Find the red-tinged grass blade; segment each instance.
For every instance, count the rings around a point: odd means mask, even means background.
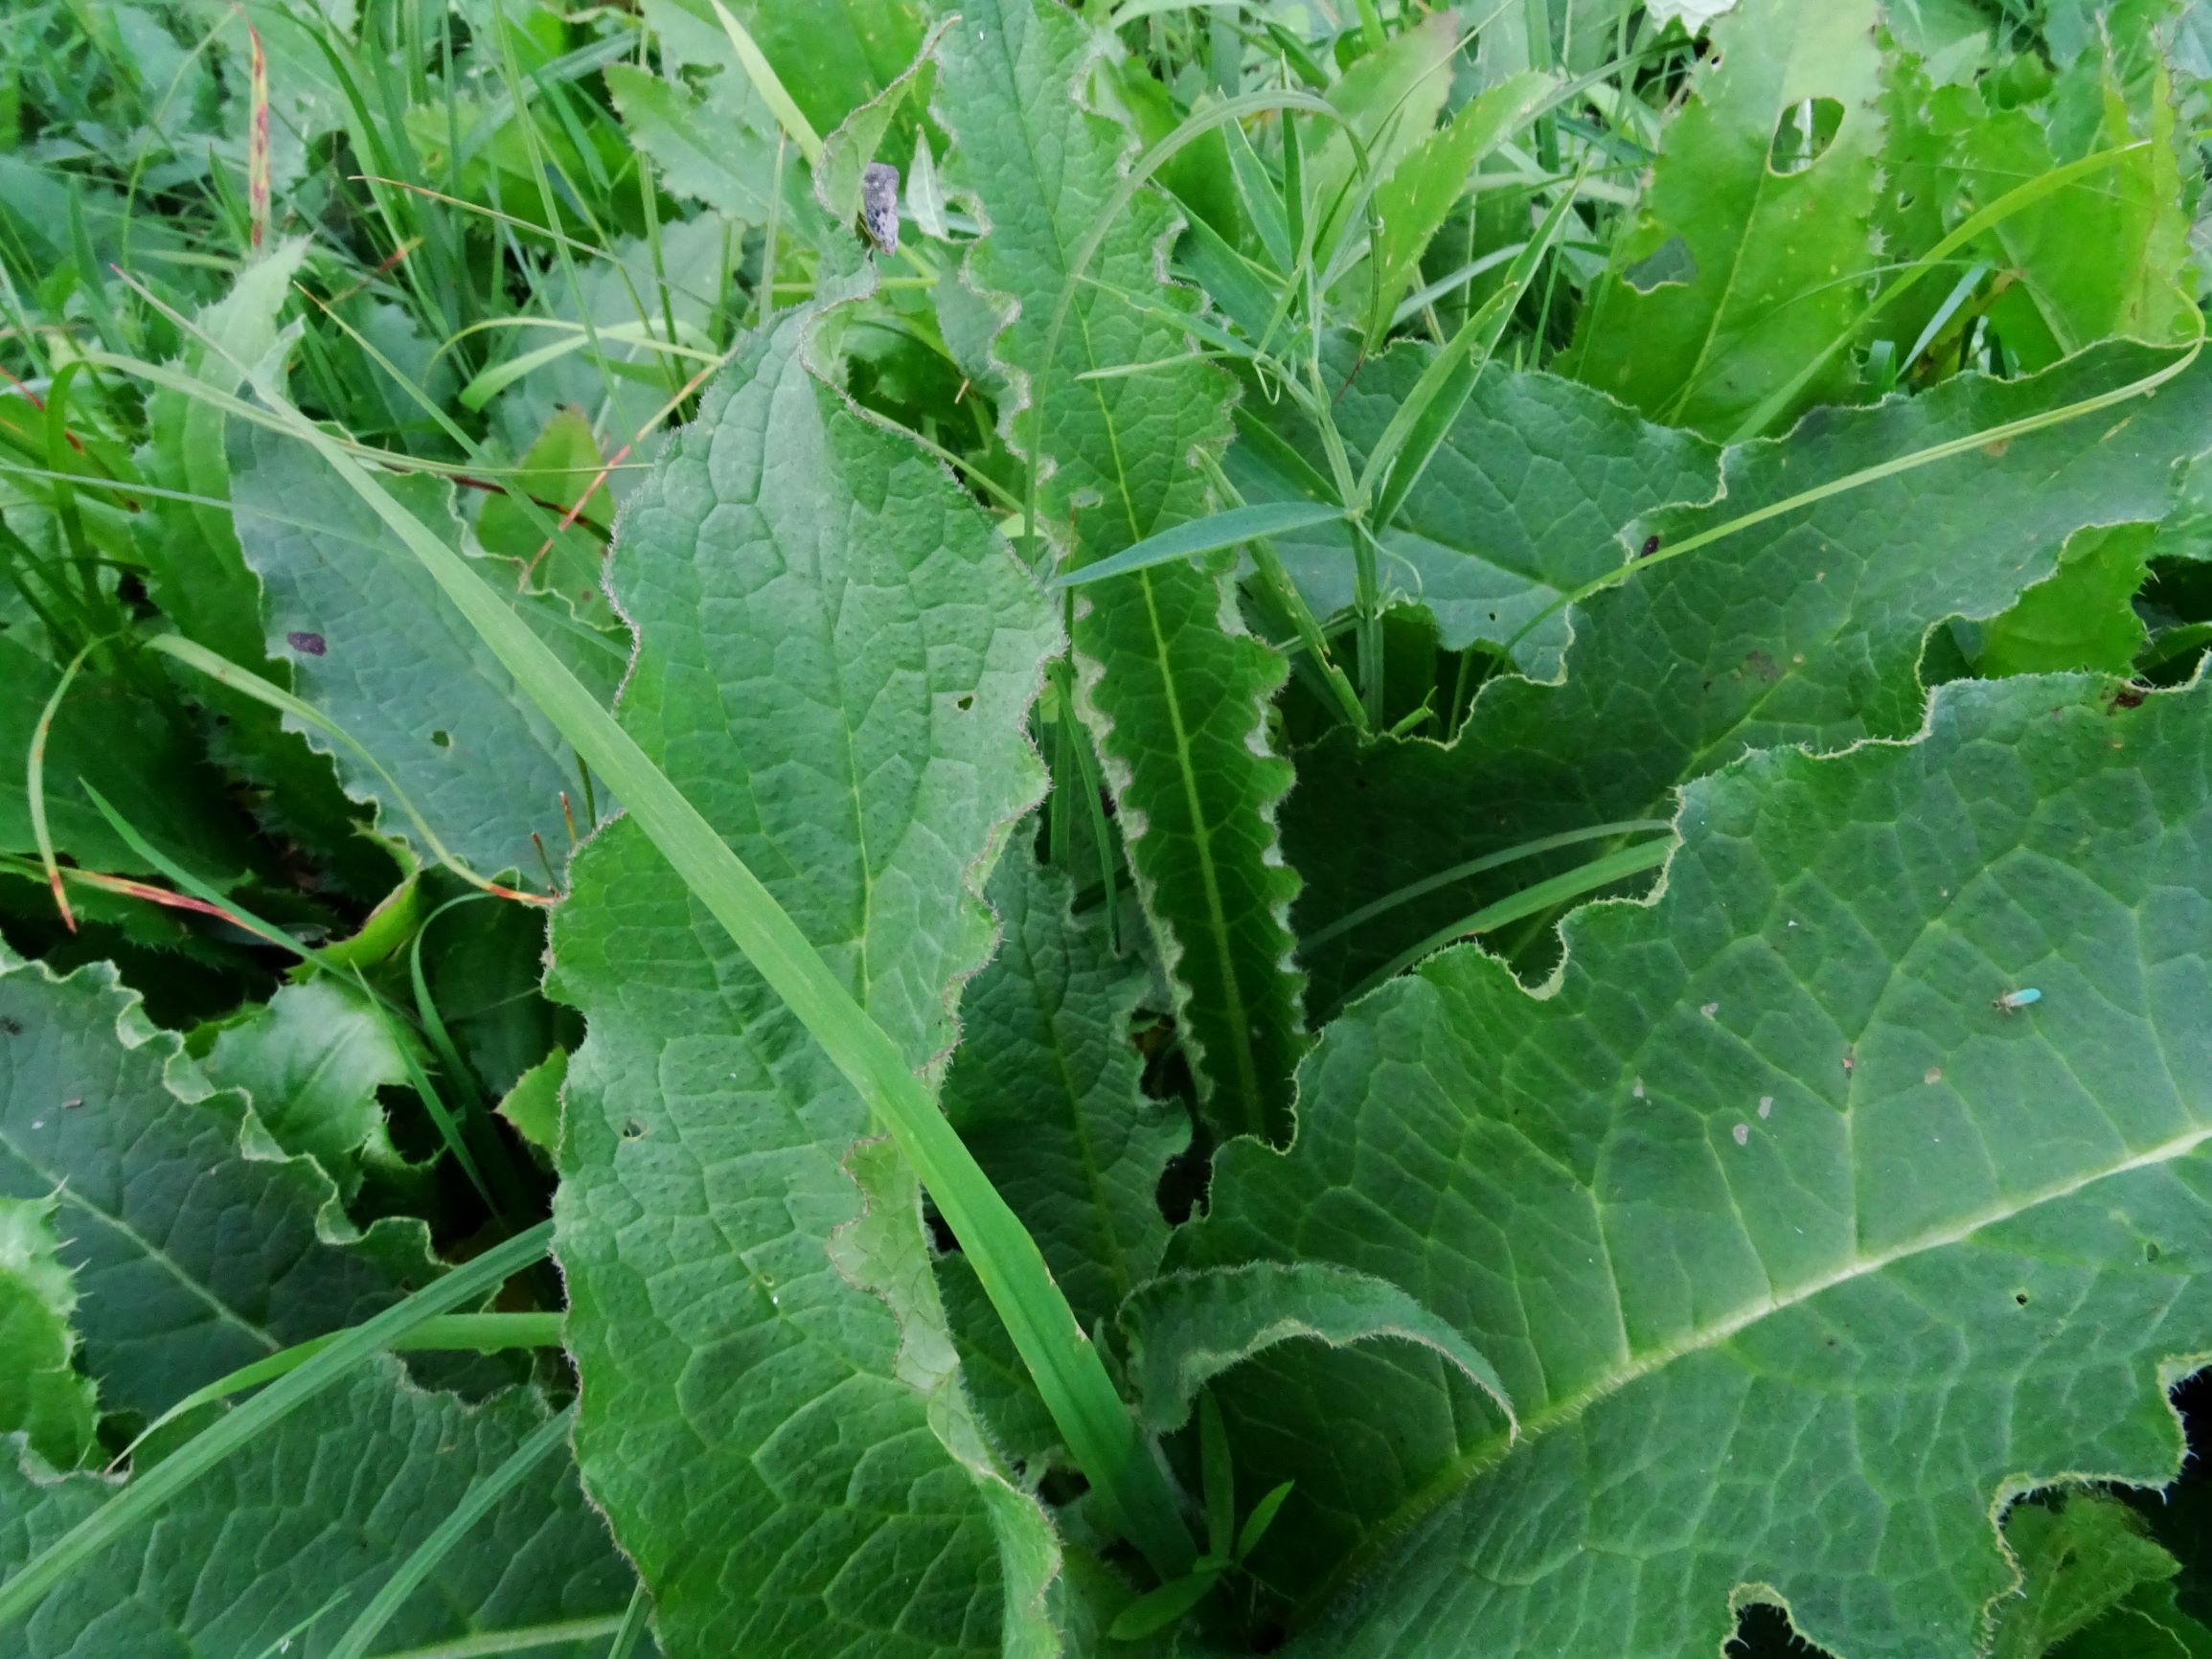
[[[258,253],[266,242],[271,212],[271,159],[269,115],[269,89],[265,51],[260,34],[249,19],[245,22],[249,43],[249,95],[250,124],[248,147],[248,198],[251,250]]]

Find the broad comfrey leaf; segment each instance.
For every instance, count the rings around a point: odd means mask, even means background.
[[[1124,173],[1130,135],[1086,107],[1083,87],[1093,57],[1112,47],[1049,0],[977,0],[939,45],[939,118],[955,135],[946,180],[974,203],[989,227],[962,273],[1005,319],[992,350],[1012,386],[1003,410],[1015,452],[1039,457],[1039,523],[1071,534],[1073,565],[1109,557],[1213,508],[1197,457],[1228,443],[1231,381],[1217,368],[1192,359],[1188,333],[1129,295],[1154,295],[1172,211],[1160,197],[1141,192],[1110,225],[1079,281],[1073,253],[1099,225]],[[1299,977],[1291,967],[1285,911],[1298,885],[1277,852],[1274,809],[1291,782],[1290,766],[1268,752],[1263,713],[1286,672],[1283,659],[1239,623],[1226,554],[1204,562],[1152,566],[1079,590],[1072,603],[1083,717],[1098,736],[1136,879],[1174,989],[1177,1015],[1212,1121],[1222,1133],[1280,1134],[1288,1125],[1288,1079],[1300,1048]],[[1142,374],[1083,382],[1082,374],[1151,364]],[[1056,335],[1056,309],[1072,279],[1077,282]]]
[[[0,951],[0,1196],[55,1201],[60,1261],[74,1272],[84,1361],[108,1407],[155,1415],[199,1386],[298,1342],[358,1321],[396,1298],[406,1281],[432,1273],[421,1223],[383,1222],[358,1239],[339,1213],[336,1189],[309,1159],[280,1154],[239,1093],[213,1091],[183,1054],[179,1038],[152,1027],[108,964],[92,965],[63,978]]]
[[[1039,1511],[995,1472],[960,1392],[911,1172],[879,1139],[864,1103],[632,822],[618,819],[582,849],[552,932],[553,991],[586,1014],[590,1034],[570,1064],[561,1130],[559,1253],[574,1301],[568,1334],[582,1381],[577,1442],[585,1481],[655,1595],[657,1626],[672,1652],[908,1655],[1001,1652],[1044,1648],[1042,1593],[1057,1552]],[[1022,721],[1059,638],[1041,593],[939,465],[850,407],[805,357],[814,311],[762,334],[705,396],[699,423],[677,434],[620,521],[608,584],[639,640],[619,713],[629,732],[760,876],[917,1068],[953,1047],[950,992],[990,956],[992,919],[975,891],[1043,777]]]
[[[315,1659],[329,1652],[358,1613],[475,1484],[490,1476],[546,1419],[542,1401],[519,1390],[476,1406],[409,1386],[397,1361],[385,1357],[330,1389],[218,1466],[165,1509],[155,1526],[118,1540],[69,1578],[7,1637],[22,1659]],[[631,1594],[630,1576],[578,1486],[572,1462],[559,1453],[538,1466],[450,1551],[383,1629],[376,1652],[528,1653],[551,1659],[603,1659]],[[18,1467],[11,1445],[0,1440],[0,1579],[5,1578],[114,1495],[117,1484],[89,1473],[53,1480]]]
[[[1494,1363],[1520,1415],[1409,1478],[1336,1570],[1299,1584],[1312,1653],[1601,1652],[1653,1659],[1715,1652],[1743,1599],[1780,1602],[1811,1641],[1859,1659],[1968,1659],[1979,1650],[1986,1608],[2017,1581],[1992,1520],[2009,1495],[2083,1471],[2147,1485],[2173,1478],[2183,1444],[2164,1386],[2212,1347],[2212,1283],[2201,1270],[2212,1198],[2212,954],[2201,874],[2212,852],[2212,687],[2115,702],[2109,681],[2055,677],[1944,687],[1920,739],[1821,759],[1788,750],[1756,755],[1687,790],[1664,890],[1651,904],[1592,905],[1568,922],[1565,965],[1540,996],[1478,949],[1449,951],[1337,1020],[1301,1074],[1300,1141],[1288,1156],[1226,1148],[1193,1260],[1330,1260],[1395,1282],[1445,1318]],[[1294,1441],[1297,1394],[1282,1391],[1278,1440]]]
[[[1918,665],[1928,630],[1950,616],[1993,617],[2054,570],[2066,540],[2085,526],[2159,521],[2173,497],[2176,465],[2202,450],[2212,430],[2212,372],[2204,365],[2122,407],[1995,443],[1794,506],[1676,557],[1669,551],[1701,533],[1786,504],[1812,489],[2129,384],[2168,358],[2131,347],[2109,347],[2023,382],[1961,379],[1912,401],[1810,417],[1788,438],[1731,449],[1712,505],[1653,512],[1622,527],[1613,557],[1637,567],[1574,609],[1561,685],[1503,676],[1484,686],[1452,746],[1421,740],[1362,746],[1334,737],[1300,758],[1301,785],[1285,810],[1288,849],[1307,882],[1300,926],[1320,1006],[1332,1006],[1402,951],[1502,896],[1596,853],[1587,842],[1452,881],[1335,932],[1333,925],[1413,883],[1548,836],[1669,813],[1675,786],[1756,748],[1793,742],[1836,749],[1867,736],[1903,737],[1919,725],[1925,696]]]

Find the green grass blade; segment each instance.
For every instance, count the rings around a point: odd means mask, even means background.
[[[825,146],[757,45],[721,0],[711,0],[712,8],[750,82],[785,132],[798,148],[810,168],[818,166]]]
[[[1345,1008],[1429,955],[1457,940],[1487,932],[1566,902],[1629,876],[1659,867],[1674,845],[1671,835],[1626,848],[1533,885],[1440,929],[1375,971],[1344,996]]]
[[[0,1631],[17,1624],[80,1565],[150,1517],[171,1498],[394,1339],[495,1287],[540,1258],[552,1239],[550,1219],[507,1240],[339,1337],[286,1376],[132,1481],[104,1505],[35,1557],[0,1587]]]
[[[495,1352],[518,1348],[550,1348],[561,1346],[564,1315],[558,1312],[494,1312],[438,1315],[386,1343],[388,1352]],[[158,1430],[206,1405],[287,1375],[347,1334],[340,1330],[298,1344],[231,1373],[191,1393],[144,1428],[113,1462],[118,1466]]]
[[[1182,558],[1197,557],[1234,547],[1258,537],[1292,533],[1347,517],[1343,508],[1320,503],[1283,502],[1234,508],[1176,526],[1143,540],[1107,558],[1062,573],[1048,585],[1057,588],[1071,588]]]
[[[1432,360],[1408,397],[1393,416],[1366,464],[1357,488],[1360,498],[1375,502],[1374,523],[1386,526],[1425,470],[1467,401],[1474,384],[1573,209],[1578,194],[1572,188],[1564,190],[1542,224],[1516,258],[1497,292],[1469,317],[1450,341]]]
[[[1400,905],[1486,871],[1571,845],[1630,833],[1667,830],[1671,827],[1665,820],[1642,819],[1602,824],[1532,840],[1502,851],[1456,864],[1441,872],[1400,888],[1304,936],[1304,947],[1311,950]]]
[[[397,1570],[330,1652],[329,1659],[364,1659],[370,1646],[408,1598],[478,1522],[538,1464],[566,1441],[576,1411],[573,1403],[536,1429],[495,1471],[471,1487],[459,1506],[438,1525]]]
[[[73,682],[97,642],[80,649],[70,661],[40,713],[29,746],[26,768],[26,791],[35,849],[61,918],[72,933],[77,923],[66,898],[62,877],[47,817],[44,784],[45,756],[52,726]]]

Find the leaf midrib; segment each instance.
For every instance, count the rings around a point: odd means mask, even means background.
[[[1248,1033],[1250,1027],[1212,848],[1212,827],[1205,814],[1153,591],[1152,573],[1140,572],[1150,630],[1174,741],[1177,768],[1207,905],[1208,932],[1231,1032]],[[1133,541],[1143,534],[1130,495],[1117,430],[1099,382],[1090,382],[1114,463],[1114,475]],[[1248,1039],[1233,1043],[1239,1088],[1247,1117],[1256,1124],[1265,1118],[1265,1099],[1258,1080],[1257,1063]],[[1053,203],[1041,201],[1040,222],[1048,228],[1053,257],[1052,266],[1064,284],[1068,279],[1068,253]],[[1091,342],[1088,307],[1074,307],[1083,360],[1094,369],[1102,366]],[[1011,84],[1019,84],[1006,29],[991,34]],[[1047,431],[1043,399],[1038,398],[1029,406],[1037,453],[1042,454]],[[1019,126],[1033,180],[1044,178],[1026,122]],[[1032,383],[1057,367],[1049,359],[1032,370]],[[1084,107],[1080,120],[1106,120]]]
[[[274,1353],[281,1347],[273,1335],[228,1306],[218,1294],[119,1216],[90,1201],[67,1177],[34,1158],[9,1130],[0,1127],[0,1148],[50,1185],[58,1202],[92,1217],[138,1248],[145,1257],[160,1264],[188,1292],[208,1307],[220,1322],[233,1327],[252,1339],[266,1352]]]
[[[2212,1125],[2201,1125],[2109,1166],[2021,1196],[1992,1203],[1947,1226],[1928,1230],[1888,1249],[1861,1256],[1788,1290],[1755,1300],[1660,1347],[1629,1356],[1628,1362],[1521,1418],[1519,1436],[1494,1434],[1454,1459],[1368,1531],[1369,1541],[1356,1548],[1297,1604],[1291,1623],[1302,1625],[1350,1579],[1363,1573],[1381,1553],[1427,1516],[1460,1495],[1480,1475],[1504,1461],[1517,1443],[1534,1441],[1613,1394],[1684,1357],[1715,1349],[1761,1321],[1922,1254],[1961,1244],[1985,1229],[2011,1221],[2043,1205],[2063,1201],[2102,1181],[2178,1160],[2212,1140]]]

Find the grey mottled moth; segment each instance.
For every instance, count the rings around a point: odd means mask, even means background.
[[[880,162],[871,162],[862,172],[860,224],[868,238],[886,255],[896,254],[899,246],[899,189],[901,176],[898,168]]]

